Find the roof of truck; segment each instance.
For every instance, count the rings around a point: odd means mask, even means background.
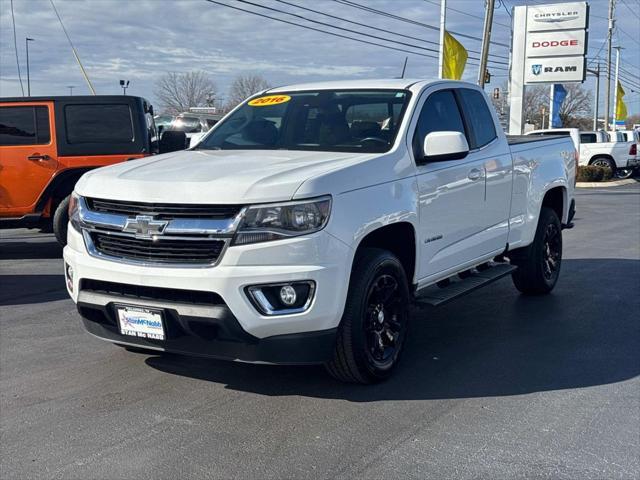
[[[67,102],[71,101],[80,102],[95,102],[96,100],[107,99],[111,100],[124,99],[139,98],[143,100],[147,100],[142,97],[131,95],[75,95],[73,96],[42,96],[20,97],[0,97],[0,102],[4,102],[8,103],[17,102],[24,103],[28,102],[51,101],[63,101]]]
[[[417,83],[428,82],[438,82],[438,79],[416,79],[395,78],[391,79],[372,79],[344,80],[308,83],[280,86],[266,90],[270,93],[298,91],[328,90],[361,89],[406,89]]]

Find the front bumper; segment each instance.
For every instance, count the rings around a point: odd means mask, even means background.
[[[347,293],[352,254],[349,247],[324,231],[311,235],[273,242],[229,247],[216,267],[197,268],[133,265],[92,257],[87,253],[81,234],[69,227],[68,243],[64,251],[64,260],[73,270],[73,287],[69,292],[83,318],[85,328],[91,333],[108,341],[174,352],[253,362],[282,363],[319,363],[330,359],[335,338],[335,331],[340,321]],[[259,313],[247,296],[246,287],[259,284],[313,280],[317,288],[310,308],[302,313],[276,316],[265,316]],[[114,306],[122,304],[158,308],[163,311],[167,339],[163,341],[120,335]],[[116,293],[83,290],[83,279],[120,284],[184,291],[213,292],[222,300],[217,304],[207,305],[189,304],[169,298],[134,298]]]
[[[335,342],[336,329],[313,332],[279,335],[260,339],[245,332],[227,306],[212,308],[208,317],[197,317],[180,314],[177,308],[163,308],[164,324],[167,338],[163,341],[128,336],[121,334],[117,325],[116,303],[111,301],[104,305],[81,302],[77,306],[85,327],[88,332],[102,339],[116,343],[162,351],[255,363],[288,364],[309,364],[324,363],[331,358]]]

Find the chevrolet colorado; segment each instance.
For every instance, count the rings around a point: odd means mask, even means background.
[[[370,383],[385,379],[394,371],[405,343],[412,302],[435,306],[510,274],[517,289],[526,294],[546,294],[554,288],[561,268],[563,228],[571,226],[576,159],[574,144],[566,137],[506,137],[482,89],[464,82],[396,79],[317,83],[269,89],[247,100],[223,119],[192,149],[94,170],[82,176],[72,197],[64,266],[67,287],[89,333],[127,348],[174,352],[258,363],[294,364],[323,363],[332,376],[344,381]]]

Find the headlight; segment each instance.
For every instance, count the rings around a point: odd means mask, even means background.
[[[80,196],[73,192],[70,197],[68,209],[68,214],[69,220],[71,224],[77,231],[81,231],[79,214],[79,210]]]
[[[331,196],[326,196],[310,200],[252,206],[247,209],[239,227],[233,243],[238,245],[275,240],[312,233],[320,230],[325,227],[330,215],[331,205]]]

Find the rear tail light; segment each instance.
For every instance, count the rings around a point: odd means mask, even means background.
[[[629,154],[632,155],[637,155],[637,144],[635,143],[633,144],[632,144],[629,150]]]

